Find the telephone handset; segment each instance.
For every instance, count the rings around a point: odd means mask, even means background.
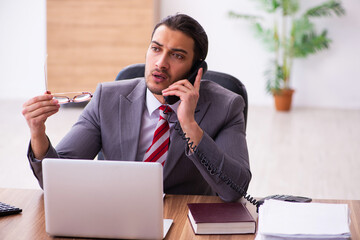
[[[188,81],[192,84],[194,84],[196,77],[200,68],[203,68],[203,76],[207,70],[207,63],[204,61],[197,61],[193,66],[188,77],[187,76]],[[164,98],[167,104],[171,105],[179,101],[179,97],[174,95],[170,95],[172,96],[164,96]]]

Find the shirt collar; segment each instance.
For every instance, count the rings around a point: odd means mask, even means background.
[[[153,94],[152,94],[148,88],[147,87],[146,94],[146,104],[149,115],[151,116],[155,110],[156,110],[163,104],[157,100]],[[177,101],[177,102],[171,105],[169,105],[173,111],[174,112],[176,113],[177,111],[177,109],[180,103],[180,101]]]

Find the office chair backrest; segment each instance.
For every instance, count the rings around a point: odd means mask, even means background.
[[[234,92],[242,96],[245,103],[245,107],[243,112],[245,121],[245,130],[247,124],[248,102],[247,92],[243,83],[239,80],[231,75],[215,71],[208,70],[203,77],[203,78],[217,83],[225,88]],[[145,64],[134,64],[126,67],[119,72],[115,80],[121,80],[135,78],[140,77],[144,77]]]
[[[225,73],[209,70],[204,74],[203,79],[205,79],[210,80],[217,83],[223,87],[231,91],[240,95],[244,99],[245,105],[243,112],[244,116],[245,124],[245,131],[246,129],[247,123],[248,103],[248,98],[246,89],[243,83],[238,79],[231,75]]]
[[[115,81],[120,80],[136,78],[140,77],[144,77],[145,73],[145,64],[132,64],[122,69],[118,74],[115,79]]]

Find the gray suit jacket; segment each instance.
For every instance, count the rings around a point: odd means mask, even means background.
[[[200,158],[197,154],[188,154],[188,148],[186,143],[175,129],[171,130],[169,153],[163,169],[164,192],[170,194],[200,194],[213,195],[217,194],[225,201],[234,201],[239,199],[242,195],[232,189],[234,183],[246,191],[251,178],[245,134],[245,126],[243,113],[244,103],[242,97],[229,91],[210,81],[202,80],[200,90],[200,96],[195,113],[195,119],[203,130],[204,134],[198,146],[199,152],[204,154],[206,160]],[[105,159],[130,161],[136,159],[142,115],[145,105],[146,84],[144,78],[126,80],[99,84],[94,96],[70,131],[55,148],[51,145],[45,158],[94,159],[98,152],[102,149]],[[41,161],[35,159],[29,146],[28,156],[32,169],[42,187],[42,174]],[[233,183],[229,185],[228,179]],[[213,170],[212,174],[208,170]]]

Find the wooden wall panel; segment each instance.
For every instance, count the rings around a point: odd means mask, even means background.
[[[130,64],[144,62],[146,51],[150,41],[150,37],[154,24],[157,19],[156,13],[157,5],[156,0],[47,0],[47,40],[48,62],[48,89],[54,92],[83,91],[94,91],[99,82],[113,81],[117,73],[124,67]]]

